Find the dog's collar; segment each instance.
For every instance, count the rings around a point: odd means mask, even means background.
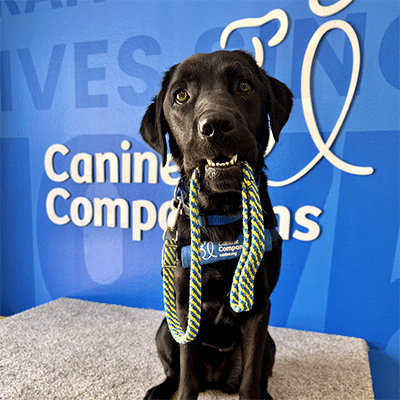
[[[233,223],[242,219],[242,210],[237,214],[232,216],[226,215],[209,215],[199,214],[199,223],[200,227],[218,226],[227,225]],[[184,213],[190,218],[190,208],[182,201]]]
[[[211,226],[216,226],[227,225],[235,222],[242,219],[242,212],[239,212],[239,213],[233,216],[223,215],[204,215],[200,214],[199,217],[200,226],[206,227]]]
[[[235,215],[216,215],[218,214],[211,215],[199,214],[199,223],[201,227],[218,226],[228,225],[233,223],[242,219],[242,209]],[[181,198],[182,208],[186,216],[190,217],[190,209],[188,205],[184,203],[183,196],[184,191],[183,180],[181,176],[176,188],[174,196],[176,200],[179,195]],[[261,178],[261,174],[258,174],[256,181],[257,186],[260,187]]]

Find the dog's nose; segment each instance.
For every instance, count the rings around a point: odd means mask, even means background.
[[[226,134],[233,130],[236,126],[236,119],[232,113],[225,111],[227,112],[211,112],[203,114],[199,120],[198,124],[198,128],[199,134],[208,138],[215,138],[221,135]]]

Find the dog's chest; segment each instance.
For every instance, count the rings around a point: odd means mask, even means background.
[[[234,259],[235,260],[226,260],[212,264],[203,269],[202,286],[202,318],[217,326],[234,326],[237,314],[231,309],[229,297],[234,273],[238,260]]]

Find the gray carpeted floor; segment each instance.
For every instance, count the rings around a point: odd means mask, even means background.
[[[163,317],[163,312],[124,307],[63,298],[0,321],[0,399],[50,400],[87,399],[140,399],[149,387],[161,382],[164,376],[155,350],[154,337],[158,326]],[[275,400],[284,399],[374,399],[368,357],[368,348],[366,342],[359,339],[271,327],[271,334],[277,343],[277,359],[270,385],[270,391]],[[209,392],[200,395],[200,399],[234,399],[238,397]]]

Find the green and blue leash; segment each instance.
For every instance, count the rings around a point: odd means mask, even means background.
[[[195,339],[198,333],[201,319],[202,285],[202,274],[200,262],[200,227],[198,201],[199,180],[201,169],[196,167],[192,175],[189,196],[189,201],[191,232],[191,256],[188,317],[186,333],[182,329],[177,315],[174,282],[174,271],[176,260],[177,238],[171,238],[166,235],[162,254],[164,304],[168,326],[173,337],[179,344],[185,344]],[[250,165],[243,161],[242,196],[243,231],[244,237],[243,247],[233,279],[230,294],[230,304],[233,310],[238,313],[250,310],[253,306],[254,294],[254,279],[264,253],[264,223],[258,188]],[[178,217],[178,212],[176,212],[174,226]]]

